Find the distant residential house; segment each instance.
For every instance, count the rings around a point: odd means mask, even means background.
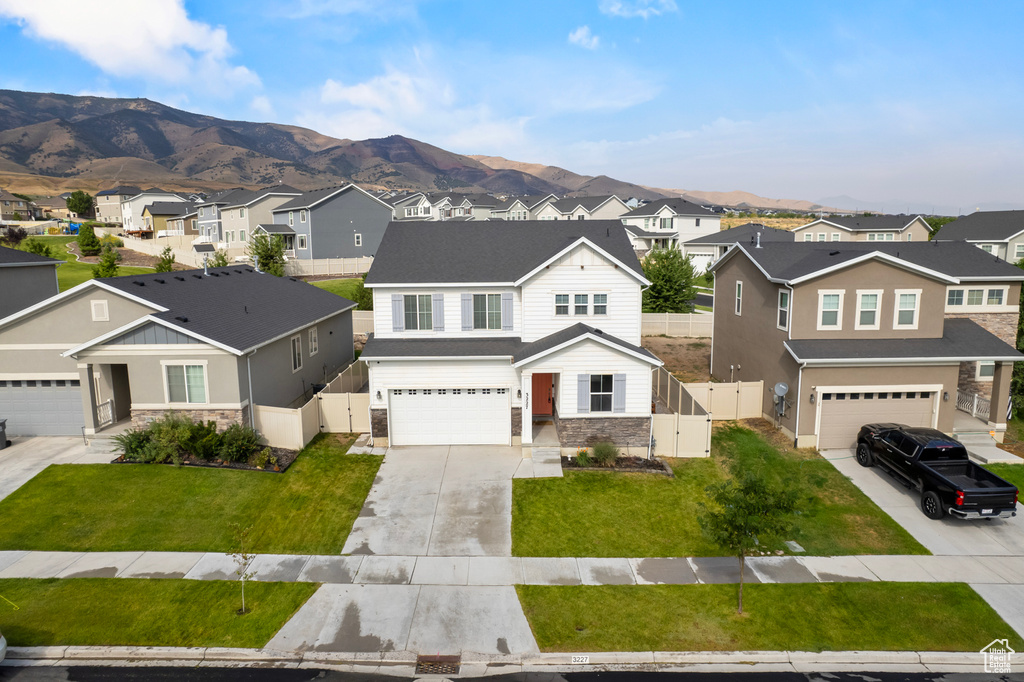
[[[145,221],[142,214],[145,207],[158,202],[167,203],[187,203],[187,199],[175,193],[166,191],[159,188],[150,188],[121,202],[122,223],[125,233],[143,238],[153,238],[154,233],[146,228]]]
[[[682,198],[669,198],[650,202],[623,215],[622,220],[635,248],[640,254],[656,248],[679,248],[688,255],[685,243],[692,239],[719,232],[720,228],[720,217],[712,212]],[[701,271],[709,265],[701,257],[695,263]]]
[[[373,256],[394,213],[392,206],[353,184],[334,187],[307,192],[274,208],[271,220],[253,229],[283,236],[288,257],[302,260],[332,258],[355,258]]]
[[[686,241],[682,246],[694,265],[695,273],[704,271],[727,253],[729,249],[737,244],[742,244],[750,248],[757,248],[758,245],[770,242],[794,242],[794,235],[790,230],[771,228],[759,223],[747,223],[735,227]]]
[[[20,219],[27,220],[31,218],[29,202],[22,199],[5,190],[0,189],[0,220],[15,220],[15,214],[19,215]]]
[[[220,430],[234,423],[254,425],[252,405],[286,407],[311,395],[311,385],[326,382],[353,361],[351,310],[355,303],[294,279],[255,272],[251,266],[230,267],[94,279],[0,319],[0,414],[7,419],[7,433],[12,436],[92,434],[118,421],[129,420],[138,428],[172,410],[197,420],[214,420]]]
[[[194,236],[198,235],[197,219],[197,211],[193,206],[189,209],[184,209],[179,214],[167,218],[167,232],[168,236]]]
[[[142,192],[140,188],[132,186],[118,186],[113,188],[98,192],[95,197],[95,203],[96,221],[119,225],[123,223],[121,204]]]
[[[393,207],[395,219],[396,221],[409,220],[433,220],[431,203],[423,192],[409,193],[381,199]]]
[[[926,221],[920,216],[901,215],[855,216],[821,218],[793,229],[796,241],[811,242],[866,241],[870,242],[895,241],[928,241],[931,231]]]
[[[489,220],[493,211],[501,202],[493,196],[488,194],[468,194],[463,196],[457,207],[461,209],[461,217],[464,217],[475,220]]]
[[[44,218],[48,219],[69,220],[75,217],[67,207],[65,199],[60,197],[37,198],[34,202]],[[28,216],[22,216],[27,220]]]
[[[490,218],[498,220],[517,221],[535,220],[539,219],[538,214],[541,209],[548,204],[559,199],[554,193],[546,195],[528,195],[508,198],[491,210]]]
[[[963,240],[999,258],[1014,263],[1024,258],[1024,210],[1009,210],[1005,211],[979,211],[960,218],[943,226],[935,236],[935,241],[948,241]]]
[[[226,249],[245,249],[257,225],[274,222],[273,211],[280,206],[302,195],[301,191],[286,185],[277,185],[245,193],[235,193],[219,207],[220,223],[220,237],[218,247]]]
[[[572,197],[550,202],[536,211],[536,220],[584,220],[617,219],[629,212],[629,208],[615,195],[602,196]]]
[[[195,207],[197,212],[197,225],[201,240],[206,243],[221,243],[221,216],[220,211],[222,207],[234,201],[235,197],[243,196],[250,191],[243,188],[233,188],[218,193],[196,203]]]
[[[181,233],[168,223],[179,216],[195,211],[193,205],[187,202],[155,202],[145,206],[142,212],[143,230],[153,235],[157,238],[168,236]]]
[[[32,306],[60,292],[55,269],[65,261],[62,261],[15,249],[0,246],[0,293],[0,319]]]

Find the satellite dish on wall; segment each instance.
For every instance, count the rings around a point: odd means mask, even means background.
[[[788,392],[789,388],[787,384],[783,382],[778,382],[774,387],[774,392],[776,396],[780,397],[784,397]]]

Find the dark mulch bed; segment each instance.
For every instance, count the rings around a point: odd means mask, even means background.
[[[270,467],[262,470],[245,462],[231,462],[219,460],[211,460],[185,459],[180,466],[188,466],[205,468],[228,469],[254,471],[263,471],[273,473],[284,473],[297,458],[299,451],[273,447],[270,450],[279,463],[277,469]],[[123,455],[113,459],[112,463],[138,464],[143,463],[124,459]],[[172,463],[165,463],[169,466],[177,466]]]
[[[616,459],[614,466],[579,466],[577,458],[571,458],[563,456],[561,460],[562,468],[580,471],[611,471],[641,473],[656,473],[674,477],[672,469],[660,459],[653,458],[649,459],[632,456],[621,456]]]

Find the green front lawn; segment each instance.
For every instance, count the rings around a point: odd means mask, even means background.
[[[1021,491],[1024,491],[1024,467],[1020,464],[996,463],[985,464],[984,468],[999,476],[1015,486]]]
[[[346,278],[309,282],[317,287],[325,290],[353,301],[356,289],[362,278]]]
[[[344,455],[353,438],[348,436],[342,445],[334,434],[322,434],[308,445],[287,472],[280,474],[258,471],[240,471],[139,464],[52,465],[0,503],[0,550],[120,551],[124,550],[232,552],[238,550],[233,524],[253,527],[248,550],[260,553],[339,554],[374,480],[382,456]]]
[[[318,584],[248,582],[245,587],[247,614],[239,616],[236,612],[241,607],[241,584],[229,581],[212,581],[89,578],[85,579],[0,579],[0,619],[4,635],[10,646],[90,645],[259,648],[264,646],[317,589]],[[19,606],[15,611],[6,599]]]
[[[540,649],[545,652],[602,651],[734,651],[745,650],[806,651],[875,650],[978,651],[994,639],[1010,637],[1011,647],[1019,651],[1024,642],[979,595],[966,584],[876,583],[830,583],[822,584],[756,584],[744,586],[744,615],[736,614],[736,585],[581,586],[557,587],[520,585],[516,589]]]
[[[57,276],[59,291],[63,292],[93,278],[92,271],[93,265],[76,261],[75,256],[67,251],[67,245],[75,241],[78,237],[69,235],[50,236],[49,235],[29,237],[42,241],[51,247],[54,258],[66,261],[63,265],[57,266]],[[154,271],[150,268],[132,267],[118,267],[118,274],[123,276],[150,273]],[[18,247],[24,251],[25,241]]]
[[[728,463],[735,461],[745,468],[758,467],[788,485],[798,485],[806,498],[788,538],[797,541],[811,555],[886,554],[928,554],[926,550],[831,465],[812,451],[773,447],[756,432],[736,425],[717,428],[713,434],[711,459],[672,460],[675,479],[653,474],[626,474],[566,471],[562,479],[517,479],[513,481],[512,553],[521,556],[668,557],[673,556],[717,556],[725,553],[702,537],[697,519],[698,503],[705,499],[704,487],[725,479]]]

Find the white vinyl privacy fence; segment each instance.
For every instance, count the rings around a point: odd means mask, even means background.
[[[699,338],[713,336],[713,314],[705,313],[680,314],[676,313],[642,313],[641,332],[643,336],[654,336],[661,335]]]
[[[368,368],[364,362],[357,361],[340,374],[310,400],[298,408],[282,408],[257,405],[254,409],[255,427],[265,443],[272,446],[298,450],[302,448],[320,432],[347,433],[361,433],[370,431],[369,407],[370,403],[370,394],[359,392],[368,382]]]
[[[672,413],[668,414],[652,414],[652,451],[654,455],[668,457],[706,457],[710,455],[710,445],[712,426],[711,417],[703,407],[689,395],[683,384],[662,367],[652,369],[652,383],[655,396],[667,405]]]
[[[373,316],[373,311],[352,310],[353,335],[373,333],[374,329]]]
[[[706,410],[711,413],[713,420],[728,420],[761,417],[764,388],[763,380],[754,382],[708,383],[688,383],[683,385],[688,393]]]

